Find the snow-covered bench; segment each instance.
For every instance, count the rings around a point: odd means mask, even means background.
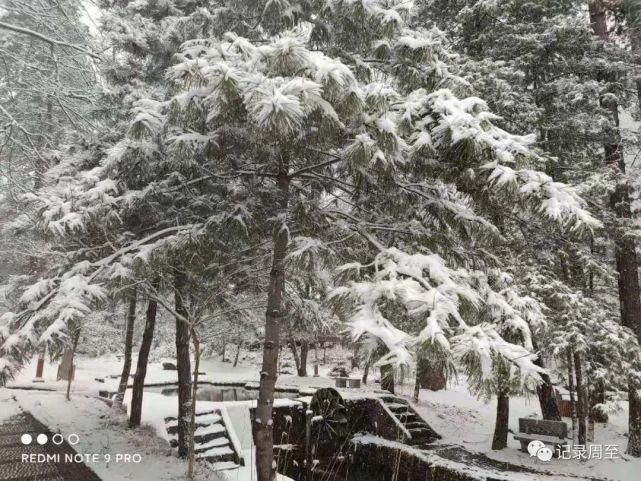
[[[558,421],[542,420],[530,418],[519,418],[519,433],[514,435],[514,438],[520,442],[522,451],[528,452],[528,446],[531,441],[538,440],[553,447],[553,452],[557,453],[565,448],[569,442],[567,438],[568,433],[567,424],[562,421]]]
[[[341,388],[361,388],[361,379],[357,378],[341,377],[337,377],[335,380],[335,386]]]

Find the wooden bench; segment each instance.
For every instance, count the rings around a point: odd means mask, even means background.
[[[519,418],[519,433],[514,435],[514,438],[520,442],[522,451],[527,453],[529,443],[534,440],[538,440],[547,445],[552,446],[554,454],[558,455],[559,451],[564,449],[569,444],[567,423],[560,421],[541,420],[530,418]]]
[[[361,388],[361,379],[357,378],[337,377],[335,380],[335,386],[341,388]]]

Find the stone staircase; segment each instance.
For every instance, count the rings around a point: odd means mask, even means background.
[[[195,456],[197,460],[211,463],[215,470],[232,469],[244,465],[243,459],[235,446],[226,421],[226,416],[219,410],[210,410],[197,413],[195,418],[194,447]],[[178,422],[176,417],[167,417],[165,423],[167,432],[170,436],[170,444],[176,448],[178,444],[177,438]]]
[[[383,404],[409,433],[412,437],[405,440],[406,444],[421,447],[429,444],[441,438],[422,418],[413,408],[407,400],[393,395],[383,395],[378,397]]]

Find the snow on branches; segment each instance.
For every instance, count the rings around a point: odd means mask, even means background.
[[[338,269],[357,278],[333,291],[332,296],[335,300],[342,299],[350,303],[348,319],[355,340],[364,336],[374,336],[384,343],[389,352],[380,362],[408,363],[412,358],[415,350],[427,346],[432,346],[452,360],[476,358],[484,375],[490,375],[493,355],[499,355],[517,368],[523,381],[536,384],[541,368],[533,364],[537,356],[531,353],[530,324],[544,322],[540,307],[534,299],[520,296],[507,284],[509,276],[495,274],[496,279],[489,279],[487,274],[478,271],[450,268],[439,255],[431,253],[407,254],[396,248],[382,250],[370,265],[348,264]],[[393,317],[409,317],[421,327],[412,333],[395,327]],[[503,335],[508,333],[521,339],[521,344],[507,342]],[[475,323],[477,318],[487,319],[483,322]],[[400,311],[392,306],[402,306]]]

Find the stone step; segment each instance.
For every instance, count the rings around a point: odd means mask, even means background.
[[[204,416],[214,415],[218,416],[218,414],[216,410],[207,410],[209,411],[204,411],[196,413],[196,419],[197,419]],[[177,417],[171,416],[169,417],[165,417],[164,420],[166,424],[172,423],[173,422],[177,422]]]
[[[398,404],[409,405],[408,401],[400,397],[399,397],[392,395],[382,395],[384,396],[379,396],[379,400],[380,399],[386,404]]]
[[[201,453],[209,450],[216,447],[230,446],[230,440],[226,437],[219,437],[205,443],[194,443],[194,453]]]
[[[413,428],[408,430],[412,437],[407,443],[411,445],[416,445],[429,443],[436,440],[440,438],[433,430],[426,425],[426,427],[418,428]]]
[[[230,461],[234,461],[235,457],[235,454],[231,448],[226,446],[211,448],[196,455],[196,459],[203,460],[213,463],[223,462]]]
[[[178,429],[177,421],[175,425],[168,425],[166,428],[168,434],[177,434],[178,430]],[[204,423],[196,421],[195,425],[196,429],[206,427],[210,425],[209,423]]]
[[[419,428],[424,428],[429,430],[430,428],[425,422],[421,421],[410,421],[412,422],[407,422],[405,425],[406,429],[410,430],[412,429]]]
[[[417,422],[418,418],[416,414],[408,411],[409,412],[397,414],[396,416],[402,423],[407,424],[411,423],[412,422]]]

